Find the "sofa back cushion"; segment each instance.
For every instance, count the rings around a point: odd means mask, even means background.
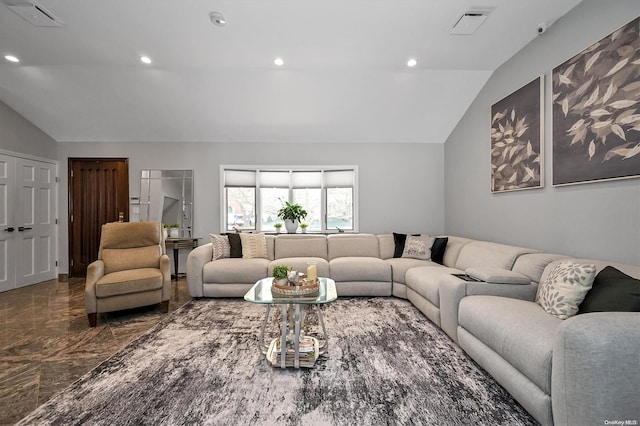
[[[449,236],[444,255],[443,260],[443,265],[449,267],[454,268],[460,253],[463,247],[474,240],[469,239],[461,237]]]
[[[274,259],[297,257],[317,257],[327,259],[327,238],[323,235],[280,235],[275,238],[274,249]]]
[[[394,239],[392,234],[381,234],[377,236],[379,244],[380,256],[381,259],[390,259],[394,257],[394,253],[395,247]]]
[[[327,237],[328,255],[329,260],[341,257],[371,257],[380,258],[379,240],[374,234],[334,234]]]
[[[524,275],[530,278],[532,282],[539,283],[544,270],[548,264],[554,261],[567,258],[567,256],[555,254],[541,253],[532,253],[528,254],[523,254],[517,258],[512,269],[513,271]]]
[[[463,246],[456,262],[456,269],[466,270],[467,268],[480,266],[485,267],[494,267],[511,270],[518,256],[527,253],[534,253],[536,250],[490,242],[480,241],[473,241]]]
[[[575,258],[569,258],[576,263],[585,263],[594,264],[596,267],[596,274],[608,266],[612,266],[617,269],[630,276],[636,278],[640,278],[640,266],[630,265],[607,261],[599,260]],[[541,277],[541,282],[546,279],[549,273],[555,269],[555,267],[563,260],[556,260],[547,265]]]

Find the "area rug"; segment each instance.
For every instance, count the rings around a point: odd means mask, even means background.
[[[87,374],[22,420],[19,425],[304,425],[532,425],[537,424],[521,406],[442,332],[407,301],[393,298],[354,298],[339,300],[323,307],[324,318],[329,337],[329,349],[311,369],[281,369],[272,367],[258,349],[258,336],[266,307],[238,300],[193,300],[172,314],[134,342]],[[267,326],[271,334],[278,332],[276,311]],[[312,329],[315,315],[309,314],[306,326]]]

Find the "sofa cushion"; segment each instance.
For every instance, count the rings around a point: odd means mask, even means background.
[[[356,281],[378,281],[391,283],[392,279],[392,274],[391,265],[384,260],[372,257],[341,257],[333,259],[329,262],[329,266],[331,277],[335,282]]]
[[[578,314],[593,312],[640,312],[640,280],[632,277],[611,266],[608,266],[598,273],[594,280],[593,285],[582,302],[579,307]]]
[[[457,237],[449,236],[447,244],[443,258],[443,265],[449,267],[454,268],[460,253],[463,247],[473,241],[473,240],[461,237]]]
[[[555,254],[541,253],[530,253],[521,255],[517,258],[512,269],[512,270],[528,277],[535,283],[539,283],[546,266],[552,262],[561,259],[566,259],[567,256]]]
[[[440,286],[443,281],[452,280],[459,281],[460,279],[451,274],[464,272],[454,268],[438,266],[427,266],[412,268],[405,273],[406,285],[421,296],[426,299],[434,305],[440,307],[440,301],[439,290]]]
[[[275,238],[274,249],[274,259],[297,257],[315,257],[327,259],[327,243],[325,235],[282,235]]]
[[[536,302],[548,313],[562,319],[566,319],[574,315],[578,312],[578,307],[591,287],[595,276],[596,266],[592,264],[588,264],[576,263],[570,260],[561,262],[554,269],[540,284],[536,297]]]
[[[268,267],[270,263],[269,259],[255,258],[251,259],[231,258],[227,258],[206,263],[203,268],[203,283],[225,284],[234,283],[254,283],[263,278],[268,277]]]
[[[372,234],[334,234],[327,237],[328,257],[329,260],[344,257],[367,257],[380,258],[379,242],[377,237]]]
[[[415,236],[412,235],[407,237],[401,257],[406,258],[411,258],[423,260],[431,260],[431,248],[436,238],[427,235]]]
[[[395,246],[392,234],[381,234],[377,236],[379,241],[380,259],[390,259],[394,257]]]
[[[517,257],[523,254],[536,252],[536,250],[483,241],[473,241],[463,246],[458,257],[455,267],[462,270],[475,266],[488,267],[488,266],[511,270]]]
[[[436,266],[435,262],[416,259],[408,258],[392,258],[384,260],[391,265],[392,269],[392,277],[394,283],[406,284],[406,279],[405,275],[408,270],[413,268],[427,266]]]
[[[512,365],[539,387],[548,395],[551,391],[551,366],[553,346],[557,328],[563,321],[548,314],[536,303],[522,300],[495,296],[478,295],[463,297],[459,306],[459,325],[481,341]]]
[[[272,276],[272,270],[274,266],[281,265],[289,266],[291,270],[306,273],[308,265],[308,262],[312,261],[316,263],[317,267],[317,275],[320,277],[330,277],[330,273],[329,262],[325,259],[317,257],[290,257],[288,258],[281,258],[273,260],[269,265],[268,270],[268,276]]]
[[[159,268],[140,268],[110,273],[106,274],[97,281],[95,290],[97,298],[104,298],[119,295],[135,293],[161,289],[163,285],[163,277]]]

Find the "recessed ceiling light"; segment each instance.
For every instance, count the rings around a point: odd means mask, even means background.
[[[148,56],[140,56],[140,61],[146,64],[151,64],[152,61],[151,60]]]
[[[409,67],[413,67],[417,65],[417,60],[413,58],[412,58],[407,61],[407,66]]]
[[[226,18],[219,12],[217,12],[213,11],[215,12],[210,12],[209,16],[211,21],[214,25],[221,26],[227,25],[226,24]]]
[[[6,55],[4,56],[6,60],[11,62],[18,63],[21,61],[15,56],[11,55]]]
[[[282,66],[284,63],[283,59],[279,57],[278,57],[274,59],[274,64],[277,66]]]

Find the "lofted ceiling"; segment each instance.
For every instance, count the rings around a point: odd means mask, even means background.
[[[0,0],[0,99],[59,142],[79,141],[256,142],[391,142],[443,143],[494,70],[537,36],[537,24],[554,21],[576,6],[581,0],[221,0],[37,0],[39,4],[64,22],[59,28],[35,27],[10,10],[7,4],[26,3],[30,0]],[[487,19],[473,35],[449,35],[449,28],[463,12],[480,8],[490,10]],[[222,27],[213,25],[208,14],[213,11],[221,12],[228,22]],[[3,59],[8,53],[21,59],[19,64]],[[409,57],[418,60],[415,68],[406,67]],[[144,54],[153,61],[148,66],[139,60]],[[273,63],[277,56],[285,61],[280,68]]]

